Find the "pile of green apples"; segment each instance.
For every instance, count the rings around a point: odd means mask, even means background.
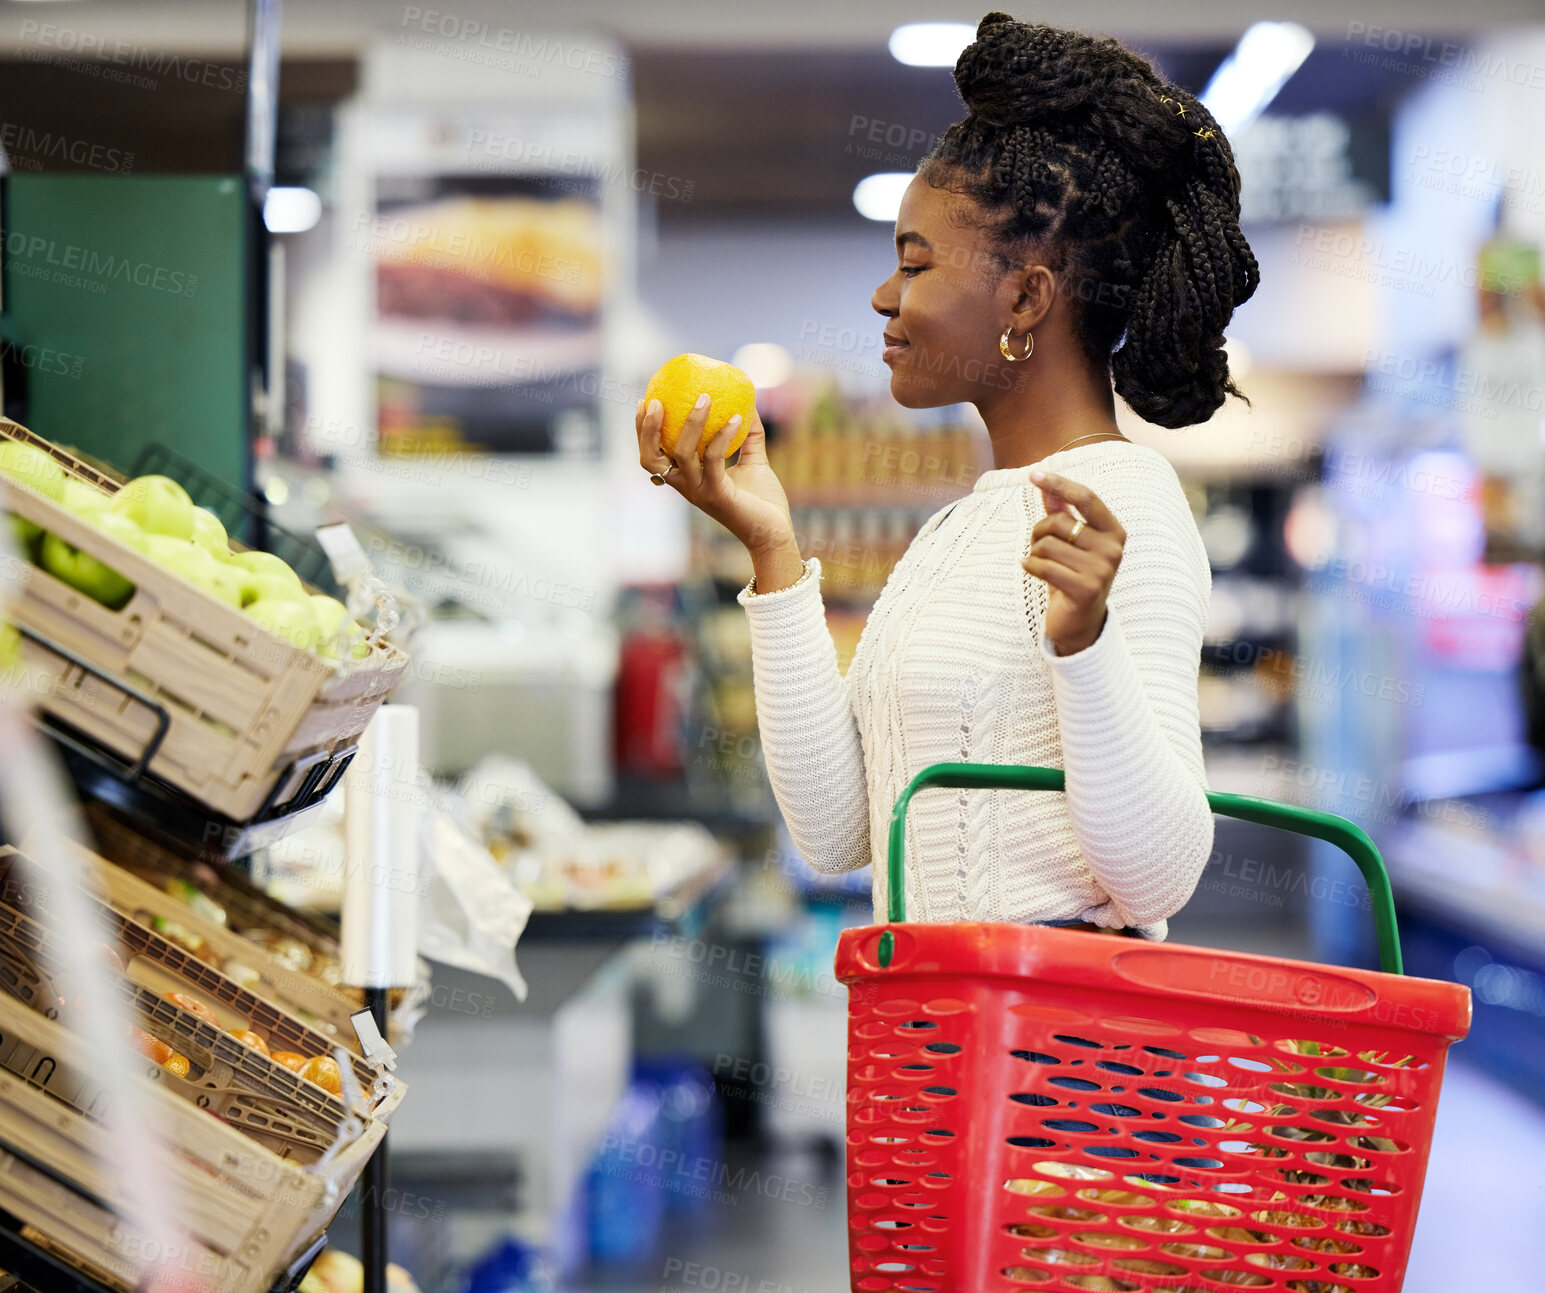
[[[263,551],[231,551],[224,525],[212,511],[195,505],[180,484],[168,477],[151,474],[130,480],[113,495],[67,473],[50,454],[24,441],[0,440],[0,473],[52,499],[85,522],[244,613],[289,643],[328,659],[338,659],[341,639],[356,659],[370,653],[364,630],[337,599],[309,592],[283,559]],[[113,610],[125,606],[136,590],[132,582],[97,558],[14,513],[10,516],[17,542],[31,561],[72,587]]]

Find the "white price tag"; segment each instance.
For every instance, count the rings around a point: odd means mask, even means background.
[[[397,1056],[394,1050],[382,1036],[371,1011],[367,1008],[351,1014],[350,1019],[361,1045],[364,1056],[367,1060],[378,1063],[390,1071],[395,1069]]]
[[[315,532],[317,538],[328,558],[335,577],[342,586],[370,571],[370,562],[359,541],[348,524],[341,522],[318,527]]]

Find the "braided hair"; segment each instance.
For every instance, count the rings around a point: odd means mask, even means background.
[[[925,183],[974,198],[986,214],[996,260],[1005,270],[1017,263],[1014,254],[1033,244],[1074,300],[1074,326],[1081,348],[1096,372],[1109,372],[1116,391],[1140,418],[1172,429],[1206,421],[1230,394],[1249,402],[1230,378],[1222,333],[1235,307],[1251,297],[1260,281],[1257,262],[1239,227],[1239,177],[1229,144],[1211,114],[1193,95],[1160,79],[1150,62],[1116,42],[991,12],[955,65],[954,78],[969,115],[951,127],[918,168]]]

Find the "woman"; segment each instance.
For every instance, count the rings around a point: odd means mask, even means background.
[[[875,292],[895,399],[912,408],[974,403],[990,433],[994,462],[968,495],[931,516],[896,566],[871,612],[845,679],[823,617],[818,559],[800,560],[785,494],[768,465],[761,425],[753,424],[733,468],[722,464],[734,423],[696,457],[707,404],[687,419],[675,463],[660,451],[658,400],[639,408],[640,461],[747,544],[756,573],[738,599],[750,616],[757,715],[771,784],[795,844],[817,870],[840,873],[873,862],[876,919],[885,911],[888,816],[903,786],[924,766],[949,760],[1064,767],[1067,793],[930,790],[909,811],[907,910],[915,920],[1049,922],[1166,938],[1168,918],[1188,900],[1212,851],[1213,828],[1202,758],[1197,683],[1211,571],[1182,487],[1167,459],[1116,429],[1112,387],[1144,419],[1172,429],[1205,421],[1236,389],[1221,345],[1233,308],[1254,294],[1259,268],[1239,228],[1238,176],[1228,143],[1205,107],[1118,43],[991,13],[985,16],[954,72],[968,115],[949,130],[909,184],[896,222],[897,269]]]

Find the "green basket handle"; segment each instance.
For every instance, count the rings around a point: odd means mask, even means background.
[[[1366,831],[1347,819],[1314,809],[1243,795],[1209,791],[1206,798],[1213,812],[1269,826],[1276,826],[1329,842],[1349,854],[1366,880],[1372,901],[1382,971],[1395,975],[1404,972],[1391,888],[1382,858]],[[930,787],[1065,790],[1065,772],[1061,769],[1031,766],[959,762],[932,764],[914,776],[899,797],[891,814],[888,862],[888,921],[895,923],[905,922],[903,851],[906,810],[915,792]],[[889,965],[894,939],[883,934],[878,952],[881,966]]]

